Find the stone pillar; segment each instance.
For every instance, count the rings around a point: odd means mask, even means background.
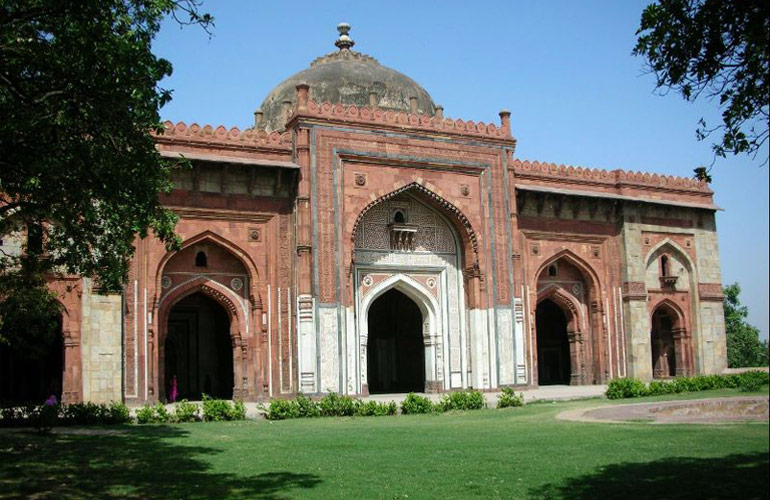
[[[569,345],[570,357],[570,366],[571,370],[570,377],[570,385],[581,385],[585,383],[585,367],[583,361],[582,349],[583,339],[581,332],[572,331],[568,331],[567,336]]]
[[[675,376],[688,376],[686,349],[685,347],[686,335],[686,330],[683,328],[677,328],[672,330],[673,341],[674,345],[675,367]]]
[[[300,129],[296,131],[295,152],[295,159],[301,169],[295,208],[296,216],[297,246],[297,323],[299,386],[299,392],[314,393],[319,392],[316,382],[317,378],[316,370],[317,362],[314,308],[314,302],[312,294],[312,257],[310,176],[310,131],[306,129]]]
[[[80,351],[80,344],[78,340],[72,337],[71,332],[63,331],[64,341],[64,367],[61,403],[75,403],[81,401],[80,391],[81,379],[81,373],[79,372],[81,352]]]

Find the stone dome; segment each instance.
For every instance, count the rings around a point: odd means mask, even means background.
[[[382,65],[373,57],[350,50],[354,43],[348,35],[351,26],[343,23],[338,26],[340,36],[335,43],[339,50],[318,58],[311,63],[309,68],[293,75],[279,84],[267,95],[260,108],[263,114],[262,122],[256,126],[270,131],[284,129],[284,102],[289,101],[293,107],[296,102],[296,84],[308,83],[310,99],[320,104],[327,101],[333,104],[341,103],[347,105],[368,106],[372,103],[383,109],[408,112],[412,109],[411,99],[416,98],[417,113],[435,115],[436,106],[427,91],[409,77],[397,71]]]

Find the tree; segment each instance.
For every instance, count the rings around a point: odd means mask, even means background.
[[[768,107],[770,103],[770,93],[768,89],[768,74],[770,66],[770,3],[766,0],[660,0],[645,8],[637,34],[639,38],[632,54],[646,57],[649,68],[656,78],[656,88],[664,91],[673,90],[680,93],[685,100],[693,101],[702,96],[709,99],[717,98],[722,114],[722,124],[713,126],[701,118],[696,133],[699,140],[703,140],[719,129],[723,136],[711,146],[716,156],[746,153],[755,158],[758,153],[766,154],[766,144],[768,140]]]
[[[158,195],[171,189],[170,174],[175,165],[159,156],[151,133],[163,131],[158,110],[171,99],[171,92],[158,86],[161,79],[171,73],[171,63],[152,54],[152,42],[166,16],[173,16],[179,23],[201,25],[207,32],[214,20],[208,15],[199,13],[200,0],[0,0],[0,211],[0,236],[15,233],[28,235],[22,253],[0,253],[0,341],[9,342],[56,312],[56,300],[45,291],[45,275],[57,271],[97,278],[103,290],[118,291],[126,279],[135,236],[146,237],[151,231],[171,249],[180,244],[174,232],[177,216],[161,206]],[[20,310],[36,317],[21,322]]]
[[[724,310],[727,345],[728,366],[732,368],[737,367],[745,367],[768,366],[769,357],[768,342],[759,340],[759,330],[746,322],[748,308],[740,303],[739,296],[741,289],[738,282],[724,287]]]

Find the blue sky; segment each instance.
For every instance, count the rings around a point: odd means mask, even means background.
[[[421,84],[444,109],[445,116],[485,122],[497,121],[500,108],[512,111],[512,131],[517,140],[517,158],[611,169],[618,168],[690,176],[694,167],[712,162],[710,143],[696,141],[695,130],[699,117],[718,125],[720,115],[714,102],[685,103],[677,94],[661,96],[654,93],[654,78],[643,71],[643,60],[630,56],[644,1],[402,2],[275,2],[208,0],[203,7],[217,19],[211,40],[202,30],[167,23],[155,42],[155,52],[173,62],[174,73],[163,85],[174,90],[174,100],[162,110],[163,119],[247,128],[253,121],[253,112],[272,88],[285,78],[307,67],[314,58],[334,50],[337,22],[350,22],[356,50],[372,55],[385,65],[405,73]],[[768,336],[768,166],[744,156],[717,160],[712,171],[716,203],[724,209],[717,217],[724,283],[740,282],[743,301],[750,309],[749,320]]]

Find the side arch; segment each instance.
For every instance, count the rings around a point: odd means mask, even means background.
[[[247,252],[235,244],[223,237],[211,231],[207,230],[192,237],[185,240],[178,251],[167,252],[160,261],[157,267],[155,290],[161,290],[161,282],[165,266],[173,257],[183,250],[190,247],[205,241],[209,241],[224,248],[240,261],[249,273],[249,296],[254,298],[254,300],[259,300],[258,292],[259,272],[256,265]]]
[[[224,308],[230,318],[230,328],[229,333],[233,351],[233,398],[243,399],[248,393],[247,352],[247,346],[244,340],[244,335],[248,336],[249,328],[249,316],[246,305],[241,299],[226,287],[202,275],[178,286],[161,299],[158,311],[159,320],[156,353],[157,351],[157,378],[158,396],[162,400],[166,397],[165,390],[165,344],[168,332],[168,320],[172,307],[186,297],[195,293],[202,293],[213,300]]]
[[[589,279],[591,285],[597,288],[597,293],[601,288],[601,281],[598,274],[592,266],[569,249],[564,249],[554,254],[540,265],[535,274],[535,283],[537,283],[542,275],[550,265],[562,259],[565,260],[577,268],[585,277]]]

